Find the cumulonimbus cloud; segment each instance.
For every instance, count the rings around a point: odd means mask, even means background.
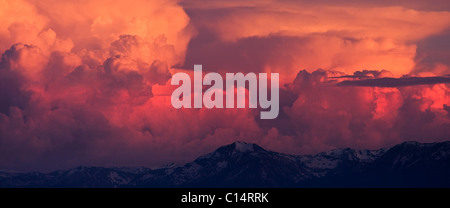
[[[450,91],[446,75],[448,63],[442,62],[446,48],[437,50],[433,37],[440,39],[450,25],[448,11],[433,11],[428,7],[422,11],[420,4],[412,7],[382,3],[377,7],[349,4],[335,5],[285,1],[261,3],[256,2],[208,1],[211,7],[193,2],[157,1],[58,1],[54,0],[36,1],[0,1],[0,48],[3,52],[0,68],[0,169],[39,170],[51,170],[82,165],[116,166],[121,165],[138,165],[153,166],[171,162],[185,162],[225,144],[238,140],[257,143],[269,149],[288,153],[303,154],[327,150],[338,147],[377,148],[391,145],[405,140],[434,141],[448,140],[450,119],[449,115]],[[170,94],[173,87],[168,84],[173,73],[193,68],[192,64],[203,64],[205,72],[279,72],[281,77],[280,102],[280,114],[277,119],[268,121],[259,120],[259,109],[174,109],[170,103]],[[442,56],[437,62],[427,56],[437,51]]]

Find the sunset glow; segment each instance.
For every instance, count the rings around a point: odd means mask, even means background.
[[[0,64],[0,169],[32,171],[47,171],[84,165],[107,166],[141,166],[154,167],[173,162],[180,163],[190,161],[223,145],[238,141],[256,143],[267,149],[289,154],[309,154],[344,147],[374,149],[390,146],[405,141],[433,142],[450,140],[450,4],[448,0],[428,2],[424,1],[368,1],[326,0],[314,1],[266,0],[262,1],[152,0],[70,0],[66,1],[50,0],[0,0],[0,50],[3,55]],[[170,95],[176,87],[171,85],[171,77],[180,72],[192,75],[195,64],[203,64],[203,73],[216,72],[223,76],[227,73],[279,73],[279,116],[272,120],[260,120],[261,108],[173,108]]]

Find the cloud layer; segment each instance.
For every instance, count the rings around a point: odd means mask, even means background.
[[[186,162],[221,145],[240,140],[257,143],[267,148],[285,153],[306,154],[342,147],[365,148],[379,148],[407,140],[426,142],[448,140],[450,136],[450,87],[447,74],[450,74],[450,47],[446,46],[450,21],[450,14],[443,0],[437,8],[414,1],[402,1],[394,5],[384,0],[375,5],[370,1],[362,1],[357,4],[347,1],[320,1],[316,3],[305,1],[151,1],[137,0],[131,1],[37,1],[19,0],[15,1],[0,1],[0,49],[3,53],[0,66],[0,169],[35,170],[51,170],[83,165],[113,166],[132,165],[156,166],[171,162]],[[170,103],[170,77],[178,71],[191,72],[194,64],[203,64],[204,72],[278,72],[283,86],[280,90],[280,116],[274,120],[259,120],[259,109],[174,109]]]

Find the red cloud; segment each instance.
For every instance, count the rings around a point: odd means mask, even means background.
[[[228,6],[219,1],[211,2],[213,9],[184,1],[185,8],[172,1],[101,1],[79,3],[78,1],[32,1],[20,0],[12,2],[2,1],[0,7],[0,49],[4,51],[0,65],[0,169],[45,170],[68,168],[79,165],[138,165],[153,166],[165,163],[188,161],[221,145],[238,140],[258,143],[269,149],[283,152],[301,154],[316,152],[338,147],[379,148],[407,140],[430,141],[448,140],[450,119],[449,115],[450,93],[448,81],[441,80],[448,71],[445,55],[450,49],[438,44],[450,22],[448,12],[420,10],[421,4],[409,8],[395,7],[385,2],[375,9],[349,3],[339,6],[286,2],[270,2],[266,5],[252,1],[253,7],[242,7],[240,2],[230,2]],[[283,86],[280,90],[280,115],[276,120],[259,121],[259,109],[174,109],[170,103],[171,86],[167,84],[173,73],[182,70],[172,66],[183,66],[191,71],[193,64],[203,64],[205,71],[228,72],[279,72]]]

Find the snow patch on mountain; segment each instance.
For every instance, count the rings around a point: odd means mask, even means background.
[[[337,167],[339,161],[334,159],[323,157],[306,157],[302,159],[302,160],[307,167],[314,169],[332,169]]]
[[[254,145],[252,144],[247,143],[243,142],[236,142],[234,143],[235,147],[235,150],[239,152],[249,152],[254,151]]]
[[[217,165],[218,171],[219,171],[227,167],[228,163],[227,161],[220,161],[222,162],[218,162]]]
[[[109,177],[112,183],[115,184],[121,184],[119,185],[127,184],[131,181],[130,180],[121,176],[116,172],[111,172],[108,177]]]
[[[356,157],[362,161],[372,161],[378,158],[378,157],[386,152],[386,149],[381,149],[377,150],[355,150],[356,156]]]

